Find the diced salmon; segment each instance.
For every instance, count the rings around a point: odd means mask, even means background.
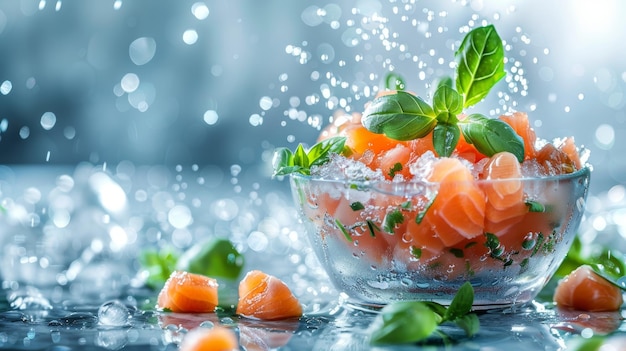
[[[623,303],[623,298],[621,289],[595,273],[591,267],[586,265],[582,265],[560,281],[557,286],[554,293],[554,300],[558,307],[564,307],[578,310],[594,312],[609,311],[615,311],[619,310]]]
[[[258,270],[252,270],[246,274],[240,283],[238,291],[239,293],[239,298],[236,310],[237,314],[245,317],[266,320],[274,320],[299,317],[303,314],[302,306],[299,301],[292,293],[288,286],[282,280]]]
[[[557,148],[568,156],[569,160],[571,160],[576,168],[576,170],[582,169],[582,164],[577,146],[576,147],[575,141],[573,137],[567,137],[558,143]]]
[[[556,175],[572,173],[577,169],[575,164],[564,151],[560,150],[551,143],[545,145],[539,150],[537,152],[536,159],[541,168],[542,166],[543,175]]]
[[[197,313],[210,312],[214,311],[218,303],[218,284],[216,280],[202,275],[180,271],[174,271],[168,279],[159,294],[157,300],[157,307],[164,309],[168,309],[173,312],[193,312]]]
[[[536,152],[535,144],[537,140],[536,134],[534,130],[531,126],[527,114],[522,112],[515,112],[503,115],[499,117],[502,121],[506,122],[524,141],[524,160],[535,158]]]
[[[440,158],[433,163],[432,171],[426,180],[439,184],[439,189],[437,195],[425,216],[444,245],[450,247],[465,239],[470,239],[483,234],[483,230],[485,215],[485,195],[474,180],[472,173],[461,161],[455,158]]]
[[[486,181],[482,183],[484,192],[487,200],[485,207],[485,224],[484,231],[498,235],[520,221],[528,211],[528,207],[525,204],[521,167],[516,157],[512,153],[506,152],[502,152],[496,154],[491,157],[485,166],[480,178]]]

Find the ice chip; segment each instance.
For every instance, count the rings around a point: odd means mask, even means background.
[[[436,157],[432,151],[427,151],[421,155],[415,162],[409,165],[410,173],[414,176],[414,180],[425,180],[429,175],[432,171],[432,167],[433,163],[436,159]]]
[[[521,165],[521,172],[523,177],[527,178],[545,176],[545,172],[543,167],[540,165],[536,159],[525,160]]]
[[[483,173],[485,166],[489,161],[491,159],[487,158],[483,158],[474,164],[472,166],[470,169],[475,179],[479,179],[481,174]]]
[[[348,179],[358,181],[368,181],[383,180],[384,176],[380,170],[375,171],[366,166],[364,163],[336,154],[331,154],[327,163],[318,167],[311,167],[311,174],[318,177],[330,179]]]
[[[99,307],[98,312],[98,318],[99,324],[109,326],[123,326],[127,324],[130,317],[130,313],[128,309],[125,304],[118,300],[112,300],[104,303]]]

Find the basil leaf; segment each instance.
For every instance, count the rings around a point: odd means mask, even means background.
[[[214,238],[195,245],[183,253],[176,265],[177,269],[189,272],[217,278],[236,279],[241,273],[244,263],[244,256],[240,253],[228,239],[220,238]]]
[[[439,303],[431,301],[423,301],[432,311],[439,315],[442,319],[440,322],[441,324],[443,321],[443,317],[446,312],[447,308],[443,305]]]
[[[474,336],[479,330],[480,324],[477,314],[469,313],[471,314],[466,314],[455,319],[454,322],[456,324],[462,329],[463,329],[468,337]]]
[[[331,153],[341,154],[345,146],[346,137],[333,137],[321,141],[311,147],[307,153],[308,162],[310,166],[320,165],[327,162]]]
[[[447,86],[448,87],[453,88],[453,83],[454,85],[452,78],[449,76],[443,76],[436,78],[433,82],[431,89],[431,95],[434,96],[435,92],[440,88],[443,86]]]
[[[576,351],[597,351],[602,350],[602,346],[605,345],[606,341],[608,337],[605,335],[594,335],[590,337],[577,336],[570,338],[566,341],[566,346],[567,350]]]
[[[460,138],[460,133],[459,129],[456,125],[447,123],[443,123],[439,122],[435,127],[433,131],[433,145],[435,150],[439,156],[449,157],[452,153],[457,145]]]
[[[615,267],[611,264],[608,266],[598,263],[589,265],[595,273],[609,282],[623,290],[626,290],[626,286],[623,282],[619,282],[619,278],[615,277],[615,270],[614,272]]]
[[[490,157],[497,153],[506,151],[514,154],[520,163],[524,161],[524,144],[522,138],[506,123],[499,119],[491,119],[479,114],[472,114],[459,122],[463,135],[466,141],[474,145],[478,151],[485,155]]]
[[[461,113],[463,109],[463,104],[462,97],[457,91],[446,85],[441,85],[435,92],[433,99],[433,107],[436,113],[440,114],[442,112],[449,112],[450,114],[455,116]],[[441,121],[438,117],[437,120]]]
[[[364,111],[361,120],[364,127],[373,133],[384,134],[391,139],[400,140],[411,140],[426,136],[434,127],[436,123],[436,116],[434,110],[425,102],[420,98],[412,94],[403,91],[399,91],[395,94],[382,96],[373,100]]]
[[[344,154],[346,149],[345,146],[346,137],[333,137],[321,141],[311,147],[308,152],[305,151],[303,145],[299,144],[294,154],[287,148],[277,148],[274,153],[273,160],[274,176],[283,175],[287,175],[291,173],[300,173],[306,175],[310,175],[310,166],[317,166],[328,162],[331,153]]]
[[[273,158],[272,162],[274,171],[273,174],[275,176],[280,175],[284,175],[289,173],[288,169],[293,166],[293,154],[288,148],[282,147],[281,148],[277,148],[274,152]]]
[[[399,91],[401,90],[405,90],[406,86],[405,80],[398,74],[394,72],[389,72],[386,77],[385,80],[385,88],[388,90],[395,90]]]
[[[142,251],[138,261],[148,274],[146,281],[146,285],[154,289],[160,289],[174,270],[179,256],[178,252],[171,248],[164,248],[159,250],[153,249]]]
[[[458,318],[468,314],[471,310],[473,303],[474,297],[474,293],[473,288],[469,282],[465,282],[459,289],[450,304],[445,313],[443,317],[444,321],[453,321]]]
[[[293,163],[304,168],[308,168],[309,166],[308,157],[306,152],[302,144],[299,144],[294,153],[293,158]]]
[[[506,75],[504,68],[504,51],[502,41],[492,24],[487,26],[475,28],[466,35],[455,55],[457,62],[456,88],[464,98],[463,106],[468,107],[473,105],[482,100],[496,83]]]
[[[418,301],[406,301],[393,303],[384,307],[373,323],[374,329],[371,335],[370,343],[375,344],[399,344],[416,342],[428,338],[437,328],[440,320],[439,316],[423,303]]]

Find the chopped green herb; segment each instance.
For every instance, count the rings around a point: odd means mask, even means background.
[[[464,256],[464,254],[463,250],[456,248],[450,248],[450,253],[452,253],[455,257],[459,258],[463,258]]]
[[[542,245],[543,244],[544,236],[542,232],[538,232],[540,233],[537,233],[537,240],[536,238],[537,243],[534,248],[533,251],[530,256],[533,257],[538,252]]]
[[[526,268],[529,262],[529,259],[528,258],[524,258],[520,263],[520,267],[523,269]]]
[[[465,249],[468,249],[476,245],[478,243],[475,241],[471,241],[473,242],[470,242],[465,245]]]
[[[498,238],[495,234],[489,233],[485,233],[486,239],[485,246],[492,251],[497,249],[500,245],[499,239]]]
[[[396,173],[402,171],[403,167],[401,163],[397,162],[399,163],[395,163],[390,169],[388,173],[389,177],[393,179],[394,178]]]
[[[529,212],[548,212],[551,210],[551,206],[544,205],[536,201],[532,200],[526,200],[525,205],[529,207]]]
[[[421,224],[427,212],[430,208],[434,202],[436,197],[431,198],[429,201],[426,205],[423,210],[418,213],[415,219],[415,221],[417,224]]]
[[[473,269],[471,267],[469,260],[466,260],[465,262],[465,266],[466,272],[468,276],[468,277],[472,277],[475,273]]]
[[[375,237],[376,236],[375,233],[376,231],[380,231],[380,229],[373,221],[369,220],[367,220],[366,223],[371,237]]]
[[[351,209],[354,211],[356,211],[363,210],[365,207],[362,203],[357,201],[350,204]]]
[[[354,240],[352,238],[345,227],[339,220],[340,219],[335,219],[335,222],[338,227],[348,241],[351,242]]]
[[[553,252],[554,252],[558,239],[557,235],[555,231],[553,231],[546,239],[543,245],[542,249],[544,253],[549,254]]]
[[[388,233],[389,233],[393,234],[396,226],[404,222],[404,217],[401,211],[397,209],[394,210],[386,214],[383,220],[383,229]]]
[[[412,256],[418,259],[421,258],[422,253],[422,249],[414,246],[411,246],[410,248],[411,252],[410,250]]]
[[[410,200],[408,200],[404,202],[399,206],[404,210],[410,210],[412,206],[412,202]]]

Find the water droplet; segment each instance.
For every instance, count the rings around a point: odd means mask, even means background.
[[[61,339],[61,335],[60,331],[58,331],[54,330],[50,332],[50,336],[53,343],[58,343]]]
[[[53,128],[56,123],[56,115],[52,112],[45,112],[41,117],[40,122],[41,126],[46,130],[49,130]]]
[[[595,134],[595,141],[597,146],[602,149],[607,150],[611,149],[614,143],[615,139],[615,131],[612,125],[606,124],[602,124],[597,127]]]
[[[198,19],[200,20],[204,20],[205,19],[209,16],[210,12],[209,8],[204,3],[200,2],[195,2],[197,3],[192,4],[191,9],[192,14]]]
[[[188,45],[192,45],[196,43],[198,39],[198,34],[196,30],[192,29],[187,29],[189,30],[185,30],[182,36],[183,42]]]
[[[268,110],[272,108],[273,104],[273,101],[271,97],[265,96],[261,98],[259,102],[259,106],[264,110]]]
[[[269,243],[269,241],[265,233],[258,231],[254,231],[249,234],[247,241],[248,246],[254,251],[258,252],[262,252],[265,251]]]
[[[129,55],[132,62],[136,65],[142,65],[146,64],[152,60],[155,54],[156,50],[156,42],[153,38],[149,37],[142,37],[137,39],[136,39],[130,44],[129,49]]]
[[[120,85],[124,92],[129,93],[135,92],[134,91],[138,88],[140,84],[140,80],[138,76],[136,74],[132,73],[128,73],[122,77]]]
[[[4,95],[8,95],[11,91],[12,89],[12,85],[11,81],[7,80],[6,80],[0,84],[0,94]]]
[[[176,228],[180,229],[185,228],[190,225],[193,221],[192,215],[190,210],[187,206],[183,205],[177,205],[172,208],[168,213],[168,220],[171,225]]]
[[[523,249],[528,250],[532,249],[536,244],[536,238],[535,238],[533,233],[528,233],[524,239],[522,243],[522,247]]]
[[[219,117],[216,111],[214,110],[206,110],[203,116],[203,121],[209,125],[213,125],[217,123],[219,119]]]
[[[111,300],[101,305],[98,310],[98,320],[101,325],[114,326],[123,326],[127,324],[130,316],[130,313],[127,307],[121,301],[117,300]]]

